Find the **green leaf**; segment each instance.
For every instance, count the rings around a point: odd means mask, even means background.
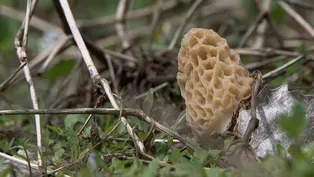
[[[280,127],[289,137],[294,139],[298,137],[304,128],[305,126],[306,121],[305,118],[305,114],[303,105],[299,104],[295,104],[292,109],[292,115],[290,116],[281,116],[279,120],[279,125]]]
[[[119,173],[123,172],[125,165],[131,161],[132,160],[120,160],[115,157],[113,158],[112,158],[110,167],[108,168],[113,172]]]
[[[158,167],[157,162],[158,161],[154,160],[148,165],[148,167],[144,169],[143,174],[142,172],[141,176],[146,177],[153,177],[157,176],[158,172],[157,174]]]
[[[165,143],[159,143],[157,144],[156,145],[156,150],[157,148],[156,154],[156,158],[162,160],[165,156],[167,152],[167,147]]]
[[[142,169],[142,164],[138,159],[134,159],[133,162],[133,163],[130,169],[129,168],[128,176],[136,176],[140,174]]]
[[[179,170],[181,171],[185,174],[188,174],[184,176],[202,177],[206,176],[206,173],[204,167],[203,169],[203,165],[199,162],[199,160],[194,159],[191,161],[188,160],[184,158],[182,158],[180,163],[175,164],[175,166],[179,172]]]
[[[57,134],[63,136],[65,135],[64,130],[59,127],[54,126],[46,125],[49,130],[56,133]]]
[[[279,144],[277,144],[276,147],[276,154],[280,157],[285,158],[286,156],[286,152],[283,146]]]
[[[205,168],[205,173],[206,171],[207,176],[212,177],[218,177],[227,176],[224,174],[224,170],[220,168]]]
[[[279,76],[269,82],[269,85],[272,86],[278,86],[284,84],[286,81],[283,76]]]
[[[54,81],[61,77],[67,76],[71,72],[75,65],[77,61],[75,60],[62,60],[52,67],[53,68],[48,69],[44,74],[43,72],[43,77],[49,80]]]
[[[174,162],[174,164],[179,162],[182,157],[182,155],[179,149],[174,148],[172,151],[172,152],[169,157],[169,159],[173,164]]]
[[[284,19],[285,12],[284,11],[275,1],[271,1],[270,14],[271,19],[276,23],[278,24],[282,24]]]
[[[53,157],[52,158],[53,163],[58,164],[62,164],[63,160],[62,161],[63,158],[62,157],[65,152],[66,151],[62,148],[61,148],[56,151],[55,152]]]
[[[54,153],[54,154],[56,157],[60,157],[64,154],[65,150],[62,148],[61,148]]]
[[[198,161],[200,165],[201,164],[204,164],[207,160],[209,156],[210,153],[214,153],[214,151],[202,152],[204,151],[196,151],[194,154],[193,161]]]
[[[76,137],[76,132],[74,132],[74,130],[68,127],[64,128],[66,129],[66,134],[67,146],[71,148],[71,157],[75,159],[79,158],[78,157],[78,151],[77,146],[78,148],[79,139],[77,135]]]
[[[64,117],[64,123],[65,127],[69,128],[70,129],[74,129],[74,125],[80,121],[81,119],[82,121],[82,117],[79,116],[81,115],[67,115],[65,119]]]
[[[3,177],[12,176],[16,174],[12,174],[13,168],[12,170],[12,166],[8,165],[7,165],[3,167],[2,168],[0,172],[0,177]]]
[[[288,151],[291,155],[293,158],[300,158],[301,156],[301,150],[299,144],[291,144],[288,149]]]
[[[91,150],[87,148],[86,149],[81,152],[80,151],[79,158],[81,158],[85,157],[88,152]]]
[[[168,166],[161,168],[159,171],[159,173],[160,177],[166,177],[171,176],[170,173],[171,175],[172,168],[169,166]]]

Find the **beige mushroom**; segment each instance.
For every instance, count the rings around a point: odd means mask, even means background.
[[[193,28],[185,35],[181,43],[181,47],[178,56],[178,69],[177,78],[182,97],[185,99],[186,109],[186,119],[193,132],[194,136],[199,137],[207,136],[214,132],[221,133],[225,131],[231,120],[233,112],[238,108],[240,102],[245,99],[249,98],[251,90],[251,86],[253,79],[249,76],[249,72],[245,69],[241,63],[239,55],[233,50],[229,48],[227,41],[212,30],[197,28]]]

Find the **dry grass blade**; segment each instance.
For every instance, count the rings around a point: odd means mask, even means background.
[[[288,5],[285,1],[281,0],[276,0],[277,2],[286,12],[288,14],[298,22],[313,38],[314,36],[314,30],[312,26],[307,22],[306,22],[302,16],[298,14],[295,10],[290,7],[290,5]]]

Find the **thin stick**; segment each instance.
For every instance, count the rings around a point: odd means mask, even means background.
[[[276,38],[279,44],[280,48],[283,48],[284,46],[282,38],[280,34],[276,28],[271,18],[270,17],[269,13],[268,13],[265,18],[266,18],[267,21],[274,34],[274,35]]]
[[[19,30],[16,35],[14,42],[16,52],[21,64],[25,62],[27,63],[27,50],[28,36],[29,21],[38,1],[37,0],[31,1],[33,0],[28,0],[27,3],[25,20],[23,22]],[[29,86],[31,100],[32,100],[33,107],[34,109],[38,109],[39,108],[37,98],[30,71],[28,64],[26,64],[23,69],[24,71],[25,78]],[[38,153],[37,151],[38,161],[38,165],[42,167],[42,161],[41,157],[42,151],[42,137],[40,121],[40,116],[37,114],[35,114],[36,137],[37,141]]]
[[[116,15],[111,15],[113,16],[107,16],[94,19],[83,20],[79,22],[79,28],[93,28],[99,25],[104,25],[108,24],[115,23],[117,22]],[[133,19],[146,17],[153,14],[153,8],[155,7],[148,7],[146,8],[145,8],[134,10],[127,12],[127,14],[125,18],[127,20],[131,20]],[[163,4],[163,5],[161,8],[163,12],[173,10],[179,3],[176,1],[170,1],[168,2]]]
[[[265,36],[266,31],[268,27],[268,21],[264,20],[260,23],[260,26],[259,24],[256,30],[257,34],[257,36],[255,42],[252,48],[262,48],[264,46]],[[269,14],[268,13],[270,5],[270,0],[264,0],[262,6],[262,11],[267,12],[265,17]]]
[[[281,55],[281,56],[276,57],[261,61],[262,62],[256,62],[250,63],[246,65],[245,66],[246,69],[251,70],[255,70],[264,66],[267,66],[269,64],[274,63],[278,61],[284,60],[288,57],[284,56]]]
[[[281,50],[276,49],[272,48],[263,48],[259,49],[243,48],[236,48],[235,51],[241,55],[248,55],[264,57],[270,57],[278,55],[281,56],[285,56],[296,57],[300,56],[300,53],[296,52]],[[307,54],[306,58],[314,60],[314,55]]]
[[[154,139],[154,141],[152,142],[157,143],[167,143],[168,141],[168,139]],[[175,143],[180,143],[180,141],[176,139],[173,139],[172,142]]]
[[[79,136],[85,128],[89,122],[90,120],[94,115],[95,114],[90,114],[89,116],[79,131],[78,130],[77,136]],[[101,96],[96,100],[96,103],[94,107],[95,108],[99,107],[102,103],[103,105],[104,98],[105,97]]]
[[[26,162],[28,161],[20,158],[18,158],[2,153],[1,151],[0,153],[0,157],[6,159],[15,163],[16,163],[26,166],[30,165],[31,167],[32,168],[39,169],[39,166],[36,164],[29,162],[31,163]]]
[[[152,49],[152,45],[154,37],[154,35],[156,31],[160,16],[162,10],[163,0],[157,0],[156,4],[154,8],[152,19],[152,23],[151,26],[152,30],[151,35],[148,41],[148,47],[149,45],[148,50],[151,51]]]
[[[52,105],[57,104],[58,101],[54,98],[60,98],[60,95],[63,94],[64,94],[64,90],[68,87],[70,82],[79,74],[80,74],[80,68],[82,67],[83,63],[83,59],[81,58],[79,58],[71,72],[66,78],[62,80],[62,81],[57,87],[55,91],[51,91],[53,92],[50,96],[49,94],[50,99],[48,100],[47,101],[48,108],[54,108],[56,107],[51,107]]]
[[[259,15],[253,25],[251,26],[250,27],[243,37],[239,43],[238,47],[241,48],[239,47],[243,47],[243,46],[249,38],[257,28],[259,25],[264,19],[267,13],[266,11],[261,11]]]
[[[102,63],[106,64],[106,62],[104,60],[106,54],[109,54],[116,57],[120,59],[122,59],[133,62],[138,62],[136,58],[117,52],[107,49],[102,48],[104,47],[104,46],[98,43],[94,44],[94,42],[86,37],[84,36],[83,35],[83,39],[86,44],[86,47],[99,59]]]
[[[130,56],[117,52],[107,49],[103,49],[104,53],[106,53],[118,58],[128,61],[136,63],[140,62],[135,58],[131,56]]]
[[[67,42],[72,39],[72,36],[70,35],[68,36],[62,36],[60,40],[55,44],[54,48],[45,61],[41,67],[37,72],[38,75],[40,75],[45,72],[49,65],[53,59],[58,53],[60,50],[66,43]]]
[[[122,115],[125,116],[133,116],[137,117],[141,120],[151,123],[154,119],[147,116],[142,110],[138,109],[125,108],[121,109],[113,108],[75,108],[73,109],[40,109],[36,110],[34,109],[12,110],[0,110],[0,116],[13,115],[22,115],[43,114],[90,114],[111,115],[119,115],[122,110]],[[193,144],[183,137],[179,135],[174,131],[166,127],[165,127],[157,122],[155,122],[155,125],[158,130],[165,132],[171,136],[172,136],[188,146],[195,150],[204,150],[195,144]]]
[[[9,85],[9,84],[15,77],[24,67],[27,63],[25,62],[21,63],[20,65],[14,72],[11,76],[8,76],[10,77],[6,79],[0,86],[0,92],[4,91]]]
[[[292,4],[296,6],[310,10],[314,10],[314,8],[313,4],[312,4],[309,2],[302,1],[296,0],[285,0],[290,4]]]
[[[117,80],[116,79],[114,68],[112,63],[111,56],[107,54],[106,55],[106,59],[108,66],[111,79],[113,85],[113,89],[115,93],[119,93]]]
[[[155,92],[167,86],[168,84],[168,82],[164,82],[166,83],[163,83],[155,87],[150,91]],[[144,97],[149,93],[147,92],[144,93],[139,95],[134,98],[134,100],[137,100]]]
[[[111,158],[115,157],[119,159],[120,160],[134,160],[137,158],[129,156],[128,156],[124,154],[117,153],[115,154],[106,154],[102,156],[105,158]],[[173,165],[163,161],[158,160],[156,161],[159,166],[162,167],[169,167],[173,168]],[[150,160],[136,159],[145,164],[150,164],[151,162]]]
[[[80,33],[75,23],[75,21],[73,15],[71,11],[68,3],[67,0],[59,0],[60,3],[66,19],[70,28],[74,39],[79,49],[87,66],[87,68],[92,78],[99,76],[99,74],[95,67],[91,57],[88,51]]]
[[[132,2],[132,0],[120,0],[119,3],[117,10],[116,17],[117,22],[116,24],[116,28],[117,34],[121,40],[122,42],[122,48],[125,49],[129,48],[130,46],[130,42],[129,37],[127,33],[127,30],[126,17],[128,9],[129,9]]]
[[[312,26],[307,22],[304,19],[304,18],[293,9],[290,7],[291,6],[284,1],[282,0],[276,0],[279,5],[280,5],[282,9],[283,7],[283,10],[299,23],[299,25],[301,25],[313,38],[314,36],[314,30]]]
[[[43,51],[37,55],[34,59],[30,60],[27,64],[30,69],[31,70],[39,65],[45,58],[49,56],[49,55],[52,51],[57,43],[59,43],[59,41],[57,41],[57,42],[51,45]],[[16,77],[12,80],[12,85],[14,85],[18,83],[23,80],[22,73],[20,73],[22,72],[18,73]],[[72,45],[67,45],[61,50],[64,50],[71,46]],[[6,87],[3,91],[4,91],[10,87]],[[61,52],[60,50],[59,52]]]
[[[257,127],[258,127],[259,121],[257,118],[256,113],[256,97],[258,93],[260,86],[262,82],[262,75],[260,72],[257,72],[253,73],[254,77],[254,81],[252,86],[251,109],[251,118],[249,122],[246,130],[243,136],[243,140],[247,142],[249,142],[249,140],[252,134]]]
[[[128,33],[129,39],[132,40],[139,38],[142,38],[147,36],[151,34],[151,27],[147,26],[143,26],[145,27],[139,27],[138,29],[134,30],[129,30]],[[121,44],[121,38],[120,40],[119,36],[110,36],[103,39],[97,40],[96,44],[107,48],[108,47],[114,46],[120,44]]]
[[[39,166],[36,164],[29,162],[31,163],[26,162],[28,161],[20,158],[19,158],[8,155],[1,152],[0,153],[0,157],[8,160],[21,165],[26,166],[30,165],[31,167],[32,168],[37,170],[40,171]],[[71,177],[65,174],[62,175],[65,177]],[[53,171],[48,169],[47,172],[50,173]]]
[[[172,130],[176,130],[178,126],[186,117],[186,110],[185,110],[183,111],[179,114],[177,121],[176,119],[176,121],[171,127]]]
[[[272,77],[277,76],[277,75],[288,67],[294,64],[303,58],[304,58],[304,55],[301,55],[283,65],[277,68],[276,69],[265,74],[264,74],[262,78],[265,80]]]
[[[117,108],[119,109],[113,108],[75,108],[73,109],[39,109],[35,110],[35,109],[13,110],[0,110],[0,116],[11,115],[22,115],[43,114],[90,114],[111,115],[133,116],[134,116],[143,121],[145,121],[149,123],[153,123],[154,119],[146,115],[142,110],[138,109],[124,108],[123,109]],[[164,132],[178,140],[182,143],[184,144],[195,151],[205,151],[204,149],[200,147],[196,144],[181,136],[176,132],[162,125],[157,122],[154,122],[156,128],[160,131]],[[217,165],[221,167],[226,166],[223,161],[219,161]]]
[[[168,46],[168,50],[172,50],[176,44],[182,33],[186,25],[190,20],[194,13],[198,8],[204,0],[198,0],[194,2],[194,3],[188,11],[185,16],[182,22],[176,31],[173,38],[170,43],[169,48]]]
[[[52,30],[57,32],[58,33],[62,33],[62,30],[58,27],[42,19],[32,15],[32,20],[30,21],[30,25],[35,28],[42,31],[47,31]],[[10,7],[4,5],[0,5],[0,15],[5,16],[12,19],[20,21],[23,21],[25,16],[25,12],[21,12]]]

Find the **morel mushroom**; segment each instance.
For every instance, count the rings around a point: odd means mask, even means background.
[[[226,130],[231,120],[233,113],[238,107],[241,101],[249,98],[251,90],[251,86],[253,79],[249,76],[249,72],[242,66],[239,55],[233,50],[229,48],[227,41],[212,30],[193,28],[184,37],[181,43],[181,47],[178,56],[178,69],[177,78],[182,97],[185,99],[186,109],[186,119],[194,134],[197,138],[210,135],[213,132],[221,133]]]

